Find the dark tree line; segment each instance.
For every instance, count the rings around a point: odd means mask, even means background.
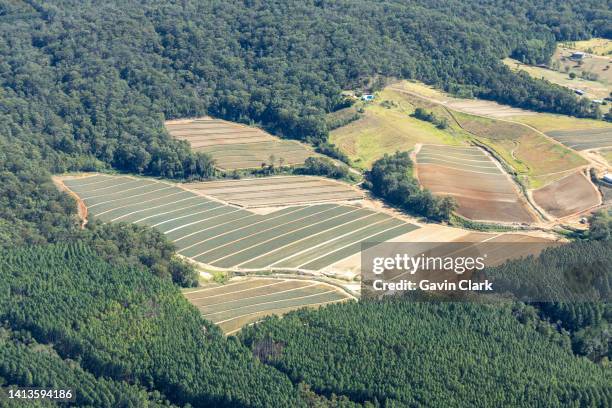
[[[413,164],[408,152],[397,152],[392,155],[386,155],[373,163],[371,170],[366,172],[364,186],[369,189],[377,196],[385,200],[391,204],[399,207],[409,212],[418,214],[437,221],[448,221],[456,206],[455,201],[450,197],[436,197],[428,189],[422,189],[417,181],[412,175]]]
[[[214,173],[210,157],[190,151],[188,144],[171,139],[162,126],[163,119],[211,114],[225,119],[259,124],[281,136],[326,143],[328,128],[324,115],[348,105],[340,90],[368,84],[373,77],[415,78],[459,94],[479,96],[522,107],[580,116],[597,116],[597,112],[566,89],[510,71],[499,59],[511,55],[530,61],[542,61],[551,56],[555,40],[579,40],[593,35],[610,36],[610,11],[600,2],[589,0],[578,5],[555,0],[416,2],[409,4],[388,0],[383,2],[357,1],[220,1],[168,3],[138,1],[85,4],[71,0],[8,2],[0,5],[0,134],[12,142],[19,140],[30,150],[39,152],[52,171],[100,169],[105,167],[172,178],[204,178]]]
[[[109,263],[84,244],[68,245],[59,244],[7,250],[0,253],[0,292],[7,295],[0,297],[0,320],[19,336],[8,335],[0,328],[0,376],[10,384],[39,387],[64,384],[73,386],[83,407],[89,400],[93,406],[146,406],[142,400],[169,401],[181,407],[188,403],[195,407],[277,407],[302,406],[296,388],[285,375],[254,360],[249,350],[235,341],[227,341],[217,327],[203,320],[199,313],[170,282],[153,276],[141,267]],[[43,344],[38,353],[22,344],[25,342]],[[49,355],[40,355],[44,347]],[[134,402],[120,405],[121,400]]]
[[[520,304],[491,305],[444,302],[440,303],[412,302],[400,299],[367,300],[354,303],[331,305],[318,310],[302,310],[243,329],[240,335],[243,342],[255,352],[262,349],[277,350],[260,356],[261,360],[287,374],[293,381],[304,381],[320,394],[341,396],[366,406],[427,406],[431,407],[470,406],[608,406],[612,400],[609,384],[612,378],[609,370],[572,355],[568,338],[541,324],[533,308]]]

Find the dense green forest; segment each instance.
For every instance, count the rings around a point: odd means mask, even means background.
[[[540,321],[532,308],[520,305],[489,305],[449,303],[433,304],[391,299],[329,306],[319,311],[303,310],[244,329],[240,336],[245,344],[253,349],[261,360],[285,373],[295,381],[306,381],[317,393],[343,395],[355,402],[369,402],[383,406],[429,406],[433,407],[468,406],[542,406],[551,407],[582,406],[608,406],[612,403],[611,372],[584,359],[574,358],[567,337],[549,329]]]
[[[366,172],[364,186],[372,191],[375,195],[404,210],[438,221],[448,221],[456,206],[455,200],[451,197],[436,197],[429,190],[421,188],[418,182],[412,175],[413,164],[408,152],[397,152],[392,155],[385,154],[384,157],[374,162],[371,169]]]
[[[111,2],[63,0],[40,2],[19,0],[0,3],[0,135],[37,153],[53,171],[112,167],[127,171],[174,178],[207,177],[213,173],[210,157],[190,152],[186,143],[171,140],[162,126],[162,119],[209,114],[231,120],[257,123],[282,136],[324,142],[327,136],[326,113],[345,106],[340,90],[359,87],[375,76],[418,79],[456,93],[484,97],[523,107],[582,116],[596,116],[590,105],[563,88],[510,71],[499,60],[508,55],[539,62],[550,57],[555,40],[579,40],[593,35],[610,36],[612,17],[605,3],[592,0],[573,3],[540,0],[500,1],[369,1],[363,0],[187,1],[172,3],[149,1]]]
[[[9,337],[0,339],[12,347],[1,352],[8,355],[0,360],[0,375],[9,384],[44,386],[53,380],[68,384],[73,378],[80,393],[91,392],[91,398],[118,398],[121,388],[134,394],[133,398],[143,398],[139,390],[113,381],[138,383],[145,387],[162,392],[170,401],[182,405],[188,402],[195,406],[270,406],[281,407],[298,406],[297,390],[284,375],[252,358],[251,352],[236,341],[226,341],[218,328],[202,319],[198,311],[190,305],[175,286],[165,280],[154,277],[142,268],[125,265],[113,265],[100,257],[85,245],[58,245],[2,251],[0,255],[0,306],[0,321],[6,322],[10,330],[27,332],[35,341],[52,349],[46,357],[25,348]],[[102,387],[91,390],[87,384],[95,380],[94,375],[101,382],[109,382],[109,390],[105,391]],[[61,371],[62,359],[75,361],[73,370],[88,374],[79,375],[70,370]],[[15,353],[31,355],[18,367],[14,366]],[[48,372],[37,370],[49,363]],[[48,358],[46,363],[38,360]]]
[[[107,225],[91,222],[81,229],[73,199],[55,188],[50,174],[74,170],[122,171],[178,179],[206,178],[216,175],[210,156],[191,152],[187,143],[172,140],[162,126],[165,119],[207,114],[261,126],[278,135],[312,142],[318,151],[346,162],[348,158],[327,142],[326,114],[346,106],[341,90],[380,85],[389,77],[418,79],[460,95],[488,98],[517,106],[596,118],[599,113],[565,89],[509,71],[499,60],[509,55],[532,63],[549,59],[554,41],[612,36],[611,14],[605,3],[531,0],[370,1],[364,0],[143,1],[0,0],[0,386],[45,386],[70,383],[79,388],[78,406],[158,406],[168,404],[202,406],[350,406],[364,404],[464,405],[474,401],[479,386],[491,391],[487,401],[501,405],[610,405],[610,371],[570,351],[604,362],[605,348],[591,339],[606,339],[604,325],[580,324],[583,312],[516,306],[508,307],[355,303],[293,314],[283,321],[272,320],[247,332],[242,340],[226,338],[181,296],[177,287],[195,284],[195,269],[175,258],[173,246],[155,230],[127,225]],[[409,179],[410,164],[400,155],[382,162],[369,174],[372,190],[397,205],[405,205],[398,192],[416,193]],[[308,170],[344,177],[346,168],[334,169],[326,160],[309,162]],[[602,221],[590,238],[609,236],[610,226]],[[265,350],[282,342],[281,354],[269,356]],[[390,357],[386,368],[373,358]],[[417,346],[423,353],[410,353]]]
[[[537,309],[542,319],[550,322],[560,331],[567,333],[571,339],[573,349],[576,354],[586,356],[595,361],[612,361],[612,267],[612,239],[599,241],[580,241],[558,247],[549,248],[543,251],[540,256],[510,261],[500,266],[483,271],[484,276],[493,281],[498,293],[512,293],[516,298],[526,301]]]

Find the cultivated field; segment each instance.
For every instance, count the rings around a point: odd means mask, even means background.
[[[478,140],[495,150],[521,177],[525,184],[531,188],[538,188],[550,182],[561,178],[569,172],[587,164],[586,160],[576,153],[551,140],[546,136],[527,126],[517,123],[456,112],[454,116],[464,129],[476,136]],[[536,116],[530,115],[521,117],[531,118]]]
[[[482,143],[487,145],[492,149],[521,176],[521,181],[530,188],[536,188],[561,178],[569,172],[587,164],[586,160],[576,153],[551,140],[536,130],[524,125],[517,117],[536,120],[541,114],[497,104],[489,101],[457,99],[419,83],[401,81],[386,88],[384,92],[399,95],[413,105],[425,108],[440,118],[446,118],[449,125],[445,132],[449,137],[442,143],[431,141],[423,144],[458,144],[462,140],[468,140],[475,137]],[[589,126],[595,123],[602,121],[588,121]],[[412,145],[398,150],[407,150]]]
[[[166,121],[165,125],[169,133],[175,138],[188,141],[194,150],[205,152],[211,155],[215,161],[217,167],[223,170],[235,170],[261,167],[262,164],[279,166],[284,165],[298,165],[302,163],[314,153],[298,142],[278,139],[260,129],[236,123],[210,118]]]
[[[533,192],[533,197],[537,204],[547,212],[557,218],[560,218],[585,211],[601,203],[600,195],[595,187],[580,171],[561,179]]]
[[[207,197],[178,185],[150,179],[124,176],[94,175],[87,177],[65,179],[64,184],[84,201],[89,214],[105,221],[118,222],[129,222],[155,227],[167,235],[178,247],[178,253],[194,260],[214,267],[249,270],[273,268],[278,269],[299,269],[316,271],[360,251],[361,241],[384,241],[409,232],[417,227],[402,220],[379,212],[355,206],[330,203],[286,207],[266,214],[259,214]]]
[[[345,201],[363,199],[363,193],[347,184],[338,182],[327,178],[306,176],[284,176],[280,177],[256,178],[249,179],[216,181],[186,184],[185,187],[242,207],[250,208],[257,207],[278,206],[335,201]]]
[[[365,111],[360,119],[334,130],[330,134],[330,141],[338,146],[341,150],[347,154],[356,165],[362,168],[369,168],[373,161],[381,157],[386,153],[393,153],[398,150],[402,151],[411,150],[417,143],[434,144],[457,144],[455,129],[451,128],[443,130],[439,129],[434,125],[410,116],[414,111],[417,105],[405,95],[388,88],[378,94],[376,99],[363,107]]]
[[[458,99],[454,98],[445,103],[449,108],[466,113],[491,117],[496,118],[504,118],[519,115],[531,115],[536,113],[533,112],[496,103],[496,102],[486,100],[466,99]]]
[[[596,129],[583,129],[550,131],[546,134],[569,147],[575,150],[585,150],[612,147],[612,125],[611,127]]]
[[[403,253],[411,251],[411,246],[407,246],[406,243],[413,243],[413,255],[434,248],[443,248],[449,245],[455,245],[454,249],[458,249],[456,243],[472,243],[478,248],[485,246],[482,244],[492,243],[497,244],[486,247],[488,265],[496,265],[506,260],[532,254],[532,250],[541,250],[545,245],[539,244],[552,244],[557,241],[555,237],[549,234],[541,232],[519,233],[494,233],[476,232],[434,224],[428,224],[419,229],[388,241],[382,246],[376,247],[376,256],[392,256],[396,253]],[[362,256],[356,254],[331,266],[325,268],[324,272],[329,275],[340,276],[350,279],[361,275],[362,267]],[[522,246],[513,245],[518,243],[522,244],[531,243],[538,243],[532,249],[530,245]]]
[[[439,195],[449,195],[457,200],[459,207],[457,212],[464,217],[474,220],[506,222],[531,222],[536,220],[519,195],[518,191],[509,178],[487,154],[479,148],[466,146],[458,147],[424,145],[418,153],[417,158],[418,178],[422,185]]]
[[[584,96],[593,99],[602,99],[609,96],[610,90],[609,80],[605,82],[601,80],[592,80],[581,78],[577,67],[572,71],[577,74],[577,78],[571,79],[568,72],[563,71],[564,68],[560,67],[561,71],[551,69],[542,67],[527,65],[510,58],[505,58],[504,63],[511,69],[517,71],[524,71],[534,78],[543,78],[548,81],[572,90],[578,89],[584,91]],[[609,71],[601,71],[606,74]]]
[[[346,292],[334,286],[325,283],[309,280],[262,278],[253,278],[249,279],[236,279],[224,285],[217,285],[183,291],[189,301],[197,307],[205,318],[219,325],[226,334],[233,334],[243,326],[273,314],[280,315],[304,307],[317,307],[325,304],[343,301],[351,298]]]

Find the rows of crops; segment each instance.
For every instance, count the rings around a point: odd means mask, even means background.
[[[246,324],[258,320],[268,315],[285,313],[291,310],[307,306],[316,306],[346,300],[350,298],[345,292],[333,286],[321,282],[306,280],[288,279],[256,278],[239,280],[220,286],[212,286],[185,291],[184,293],[188,300],[197,307],[205,318],[219,325],[226,333],[230,334]]]
[[[103,175],[63,180],[65,185],[82,199],[88,208],[88,213],[104,221],[133,223],[152,226],[162,231],[177,245],[180,254],[209,265],[224,268],[259,269],[272,267],[317,270],[335,263],[360,251],[362,241],[383,241],[397,237],[418,228],[413,225],[385,214],[351,205],[328,203],[287,207],[265,215],[259,214],[203,196],[179,186],[150,179]]]
[[[484,151],[479,148],[466,146],[460,147],[432,145],[423,145],[417,155],[417,164],[418,178],[422,185],[429,189],[435,194],[452,196],[458,203],[457,213],[471,220],[503,222],[534,222],[534,217],[528,209],[525,202],[521,198],[517,189],[510,179]]]
[[[363,193],[357,190],[350,185],[326,178],[307,176],[281,176],[277,177],[214,181],[197,183],[190,183],[187,187],[193,190],[199,191],[224,201],[244,207],[277,206],[282,205],[311,203],[317,202],[355,200],[363,198]]]
[[[576,150],[584,150],[609,147],[612,147],[612,128],[603,128],[599,129],[571,130],[551,131],[546,134],[569,147]]]
[[[192,149],[210,154],[215,161],[216,166],[223,170],[232,170],[254,168],[258,168],[264,165],[272,165],[277,166],[301,164],[314,153],[298,142],[279,139],[260,129],[232,122],[209,118],[199,118],[201,119],[169,121],[165,123],[169,133],[175,138],[189,142]]]

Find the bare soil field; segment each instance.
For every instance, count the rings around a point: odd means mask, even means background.
[[[443,250],[445,246],[451,247],[458,243],[472,243],[475,250],[485,250],[487,254],[487,265],[497,265],[508,259],[513,259],[538,252],[548,244],[555,244],[559,240],[551,234],[540,231],[533,231],[522,233],[511,232],[503,233],[471,232],[466,230],[434,224],[427,224],[421,228],[387,241],[384,245],[376,247],[376,256],[391,256],[395,253],[409,251],[407,243],[413,243],[415,254],[431,249],[436,248]],[[350,257],[328,266],[322,270],[326,275],[340,277],[347,279],[360,279],[362,267],[362,258],[360,254],[356,254]],[[539,245],[516,245],[534,243]]]
[[[456,139],[454,143],[445,142],[444,144],[455,144],[459,141],[474,138],[491,149],[519,174],[522,183],[531,188],[536,188],[561,178],[570,171],[589,164],[584,158],[516,118],[535,120],[541,116],[540,114],[497,104],[488,101],[457,99],[421,84],[402,81],[388,87],[385,92],[393,91],[409,96],[412,101],[433,112],[438,117],[447,117],[452,136]],[[429,144],[441,144],[433,141]]]
[[[418,179],[422,185],[438,195],[450,195],[457,201],[458,205],[457,213],[471,220],[522,223],[535,221],[535,217],[528,209],[511,180],[485,152],[475,147],[454,147],[426,145],[419,152],[417,156]]]
[[[580,172],[578,172],[550,184],[533,192],[534,199],[538,205],[550,214],[558,218],[562,218],[585,211],[601,203],[600,194],[592,183]]]
[[[263,165],[287,166],[301,164],[314,153],[299,142],[279,139],[260,129],[240,124],[212,118],[198,118],[167,121],[165,125],[170,135],[177,139],[187,141],[195,151],[200,151],[210,154],[213,158],[217,167],[223,170],[235,170],[261,167]]]
[[[328,178],[305,176],[284,176],[282,177],[256,178],[236,180],[203,182],[185,184],[186,188],[200,192],[226,202],[248,208],[289,205],[325,202],[332,201],[341,201],[358,200],[364,197],[363,193],[355,188],[345,183],[337,182]]]
[[[239,278],[222,285],[212,285],[184,291],[184,295],[191,303],[197,307],[205,318],[219,325],[226,334],[232,334],[245,325],[261,319],[266,316],[283,314],[289,311],[305,307],[317,307],[321,305],[349,300],[353,298],[338,287],[318,281],[297,279],[255,278]]]

